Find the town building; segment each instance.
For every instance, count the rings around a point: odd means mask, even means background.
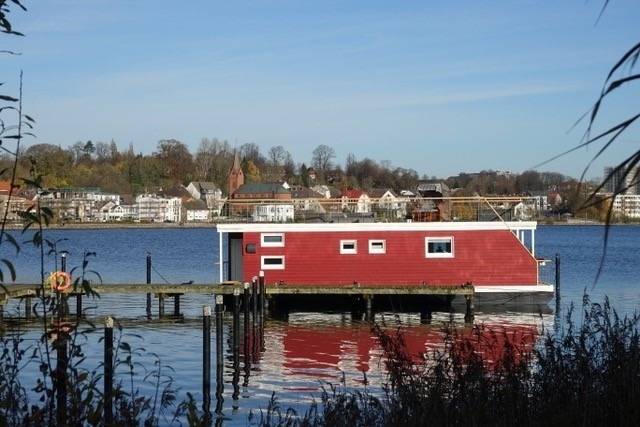
[[[637,166],[632,168],[627,174],[626,168],[621,168],[618,170],[614,167],[609,166],[604,168],[604,191],[610,193],[618,192],[622,194],[636,195],[640,193],[640,167]]]
[[[220,216],[226,200],[223,196],[222,191],[214,182],[203,182],[199,181],[197,182],[191,182],[186,188],[186,189],[194,200],[199,200],[204,201],[209,212],[208,216]]]
[[[182,201],[179,197],[166,198],[160,197],[154,194],[141,194],[136,197],[135,202],[137,209],[137,216],[135,220],[141,222],[181,222],[182,216]]]
[[[325,213],[326,211],[321,202],[326,199],[320,194],[307,187],[298,185],[290,188],[291,196],[295,212],[314,213]]]
[[[254,212],[254,207],[259,204],[269,203],[272,201],[281,201],[282,204],[291,204],[291,194],[290,190],[284,187],[282,183],[248,183],[242,185],[232,193],[227,202],[229,206],[229,210],[230,215],[248,216]]]
[[[210,213],[206,203],[202,200],[193,200],[185,203],[186,221],[189,222],[208,222],[210,217],[209,213]]]
[[[616,196],[613,200],[613,205],[612,209],[615,214],[620,215],[627,218],[635,219],[640,218],[640,195],[636,194],[622,194]]]
[[[120,204],[120,197],[118,194],[105,192],[96,187],[84,188],[61,188],[51,189],[36,196],[40,201],[41,206],[45,206],[52,210],[57,219],[61,221],[68,221],[91,222],[100,220],[99,207],[110,201],[116,204]]]
[[[10,181],[0,181],[0,218],[4,219],[6,214],[7,221],[14,222],[22,220],[20,214],[26,210],[32,203],[32,202],[22,195],[18,188],[11,191],[11,185]],[[10,193],[12,197],[9,197]]]
[[[406,216],[407,201],[406,198],[399,198],[395,192],[391,189],[383,188],[376,188],[378,189],[373,189],[368,192],[369,196],[373,199],[374,210],[385,218],[400,219]]]
[[[254,206],[252,217],[253,221],[258,222],[290,222],[294,220],[295,213],[293,204],[288,203],[286,204],[258,204]]]
[[[244,185],[244,174],[242,170],[238,152],[235,152],[234,161],[229,173],[228,180],[228,192],[229,196],[235,193],[238,189]]]
[[[342,210],[354,213],[363,214],[371,212],[371,200],[369,196],[365,191],[358,189],[346,189],[342,191],[341,200],[341,204]]]

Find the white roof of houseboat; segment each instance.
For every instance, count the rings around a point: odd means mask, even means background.
[[[218,224],[216,227],[219,232],[228,233],[236,232],[240,233],[245,232],[334,232],[347,231],[351,232],[360,231],[466,231],[493,230],[535,230],[538,222],[532,221],[512,222],[492,221],[490,222],[426,222],[382,223],[240,223]]]

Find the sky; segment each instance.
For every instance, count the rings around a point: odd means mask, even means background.
[[[635,0],[613,0],[599,21],[601,0],[525,1],[267,1],[57,0],[24,0],[29,12],[13,12],[12,23],[26,38],[2,36],[0,49],[20,50],[21,56],[2,56],[1,79],[9,89],[16,87],[19,70],[24,70],[24,109],[37,120],[35,143],[70,145],[78,141],[115,141],[124,149],[132,142],[137,152],[151,153],[160,139],[177,138],[195,151],[202,137],[226,139],[236,146],[249,142],[260,145],[264,153],[273,145],[283,145],[299,161],[310,161],[312,149],[322,143],[333,147],[341,164],[349,153],[440,177],[488,169],[521,172],[579,143],[585,128],[582,123],[569,133],[574,122],[592,105],[612,64],[639,39],[640,4]],[[606,104],[595,130],[602,130],[637,111],[639,89],[632,87]],[[621,160],[639,147],[640,134],[633,128],[593,166],[587,177],[602,176],[602,166]],[[578,177],[599,146],[579,150],[540,168]]]

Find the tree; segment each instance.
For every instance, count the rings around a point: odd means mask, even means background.
[[[240,155],[244,161],[252,161],[256,166],[260,166],[266,164],[265,159],[260,152],[260,148],[257,144],[253,143],[246,143],[241,145],[239,151]]]
[[[193,158],[186,145],[178,140],[172,139],[162,140],[158,142],[156,156],[161,162],[165,172],[164,175],[173,182],[177,182],[186,183],[189,179],[193,169]]]
[[[251,160],[248,160],[245,167],[246,171],[245,173],[248,182],[260,182],[261,180],[261,174],[260,170],[256,164]]]
[[[289,154],[282,145],[278,145],[270,148],[268,152],[268,160],[271,166],[278,167],[283,166],[288,154]]]
[[[325,178],[327,172],[332,168],[332,162],[335,157],[335,151],[332,147],[322,144],[314,148],[312,155],[312,164],[316,171],[320,173]]]

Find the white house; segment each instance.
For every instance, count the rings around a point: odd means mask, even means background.
[[[226,201],[223,197],[221,189],[213,182],[202,182],[198,181],[189,183],[186,189],[194,200],[201,200],[205,202],[207,207],[212,215],[219,216]]]
[[[294,208],[293,204],[258,204],[254,206],[252,217],[254,222],[288,222],[294,220]]]
[[[180,222],[182,218],[182,201],[179,197],[166,198],[160,197],[154,194],[143,194],[136,197],[135,202],[137,209],[137,221],[146,222]]]
[[[342,209],[347,210],[354,213],[371,213],[371,200],[368,194],[362,190],[354,189],[347,189],[342,192],[341,201]]]
[[[404,218],[406,215],[407,202],[406,198],[399,198],[391,189],[373,189],[368,193],[374,201],[375,206],[379,211],[390,215],[397,219]]]
[[[187,222],[209,222],[209,210],[207,207],[206,203],[201,200],[194,200],[185,203],[186,219]]]
[[[617,214],[622,215],[628,218],[640,218],[640,195],[630,194],[622,194],[616,196],[613,201],[613,212]]]

